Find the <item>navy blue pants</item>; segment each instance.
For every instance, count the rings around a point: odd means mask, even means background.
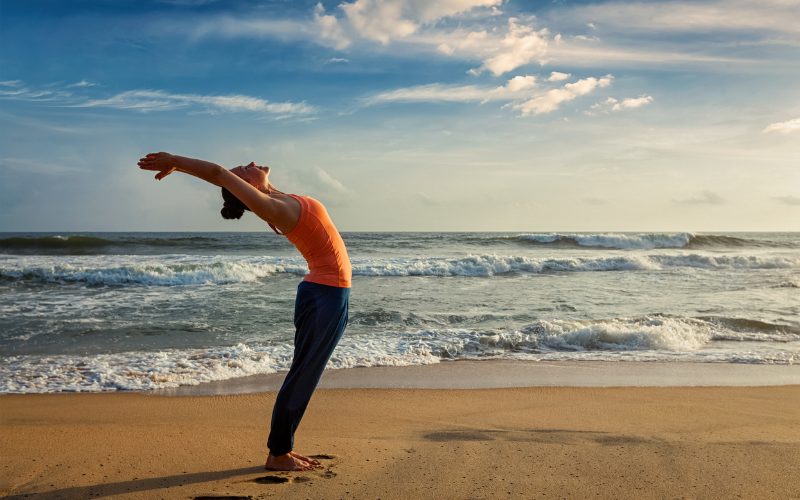
[[[294,357],[290,370],[285,379],[277,397],[272,416],[271,429],[267,444],[272,455],[277,457],[293,450],[294,435],[326,365],[347,326],[350,289],[308,282],[303,281],[299,284],[295,306],[294,323],[296,328]]]

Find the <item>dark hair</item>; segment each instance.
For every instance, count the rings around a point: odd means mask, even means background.
[[[223,208],[221,210],[221,214],[224,219],[240,219],[242,216],[245,210],[250,211],[250,209],[240,200],[228,190],[222,186],[222,195],[224,202]]]

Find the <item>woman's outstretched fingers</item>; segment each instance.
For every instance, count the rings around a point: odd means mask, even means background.
[[[144,158],[140,158],[138,165],[141,169],[145,170],[158,171],[155,177],[156,180],[162,180],[162,179],[176,170],[172,155],[163,152],[161,153],[149,153]]]

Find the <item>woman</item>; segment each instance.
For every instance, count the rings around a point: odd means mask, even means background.
[[[222,188],[224,206],[221,212],[225,219],[239,219],[245,210],[249,210],[268,223],[276,233],[283,235],[296,246],[307,261],[310,272],[299,286],[295,305],[294,322],[296,327],[294,359],[275,402],[268,444],[270,452],[266,464],[267,469],[289,471],[309,470],[319,466],[319,462],[292,451],[295,432],[325,367],[347,324],[351,273],[350,263],[344,243],[322,204],[311,198],[282,193],[269,182],[270,167],[257,166],[253,163],[228,170],[214,163],[162,153],[147,154],[138,164],[141,169],[159,172],[154,176],[159,181],[176,170],[199,178]]]

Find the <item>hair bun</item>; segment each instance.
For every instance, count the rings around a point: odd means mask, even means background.
[[[245,211],[229,205],[226,202],[221,210],[221,214],[224,219],[240,219]]]
[[[222,187],[221,190],[222,196],[224,203],[221,214],[224,219],[240,219],[245,211],[250,211],[250,209],[240,200],[224,187]]]

